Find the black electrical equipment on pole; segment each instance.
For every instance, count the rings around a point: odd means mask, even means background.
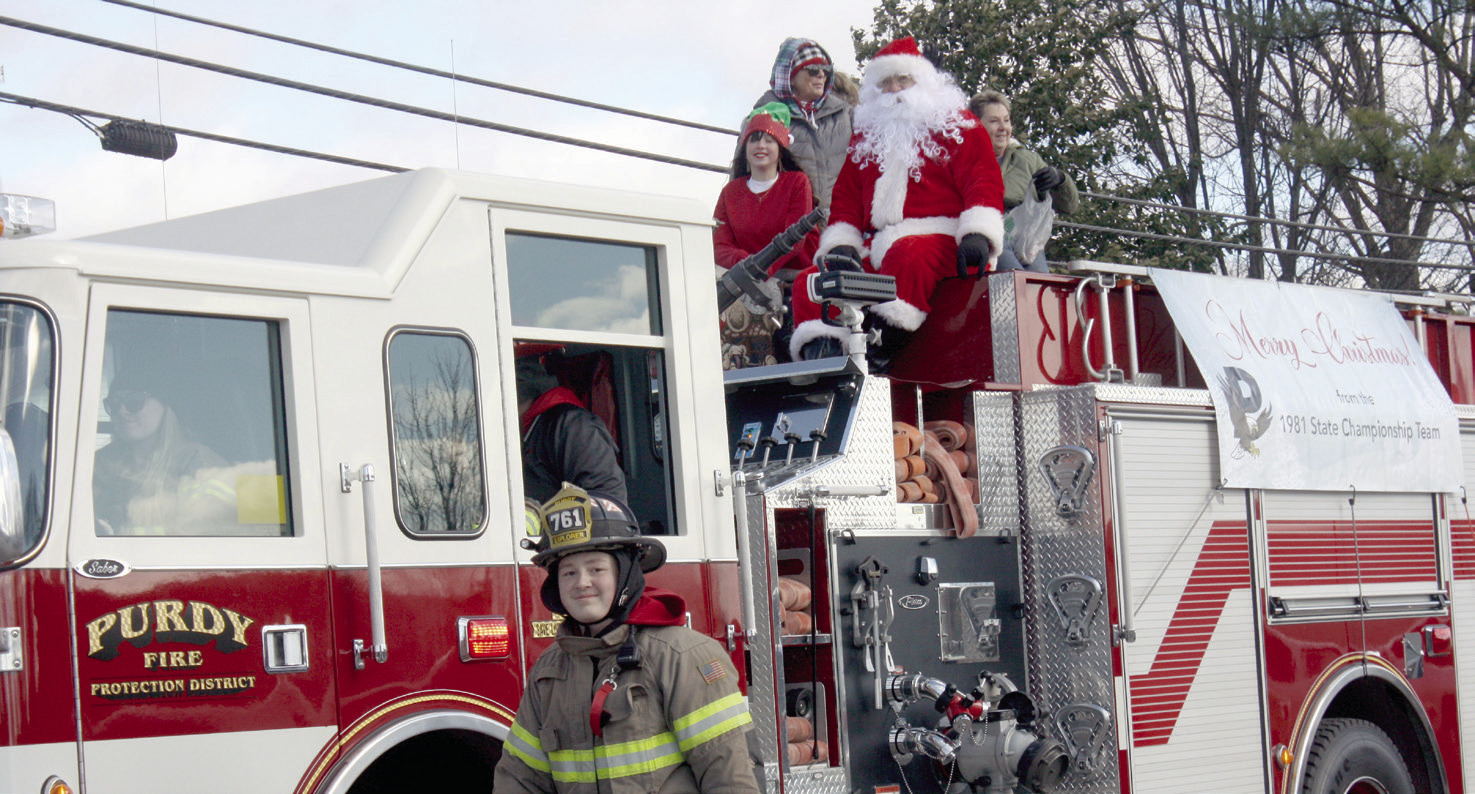
[[[144,121],[114,120],[97,129],[103,150],[164,161],[169,159],[177,152],[178,144],[174,133],[158,125]]]

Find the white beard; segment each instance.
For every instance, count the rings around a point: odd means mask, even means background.
[[[945,155],[943,140],[961,144],[964,130],[977,124],[966,112],[966,97],[946,75],[934,71],[914,76],[916,84],[906,90],[888,94],[869,81],[862,86],[860,103],[855,110],[853,122],[861,137],[850,150],[849,157],[858,166],[875,163],[879,171],[868,219],[874,229],[883,229],[903,221],[909,184],[921,182],[923,160],[941,160]]]
[[[967,98],[946,74],[935,72],[916,76],[917,84],[903,91],[889,94],[872,84],[863,85],[860,95],[861,100],[854,113],[854,128],[861,136],[849,155],[857,165],[876,164],[882,173],[901,171],[915,181],[919,180],[922,158],[935,159],[942,155],[943,149],[938,134],[957,143],[962,142],[962,131],[975,123],[965,116]]]

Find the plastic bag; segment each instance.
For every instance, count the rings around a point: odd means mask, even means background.
[[[1005,245],[1011,247],[1023,268],[1027,268],[1044,249],[1050,237],[1055,216],[1052,198],[1047,194],[1043,200],[1038,199],[1034,188],[1030,184],[1025,191],[1025,200],[1004,215]]]

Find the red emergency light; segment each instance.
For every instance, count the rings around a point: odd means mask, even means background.
[[[483,616],[458,618],[457,631],[460,657],[463,662],[500,660],[505,659],[510,655],[511,638],[509,623],[505,617],[497,616]]]

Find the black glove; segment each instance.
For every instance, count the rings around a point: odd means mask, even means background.
[[[970,276],[969,270],[975,271],[971,274],[974,278],[980,278],[990,269],[989,262],[991,251],[990,241],[984,235],[976,233],[965,234],[958,246],[957,259],[957,268],[958,276],[964,278]]]
[[[1061,170],[1049,166],[1045,166],[1035,172],[1032,177],[1034,186],[1039,196],[1043,199],[1044,195],[1063,184],[1065,180],[1065,176]]]
[[[863,272],[860,262],[860,252],[854,246],[842,245],[831,249],[829,253],[821,257],[821,271],[842,271]]]

